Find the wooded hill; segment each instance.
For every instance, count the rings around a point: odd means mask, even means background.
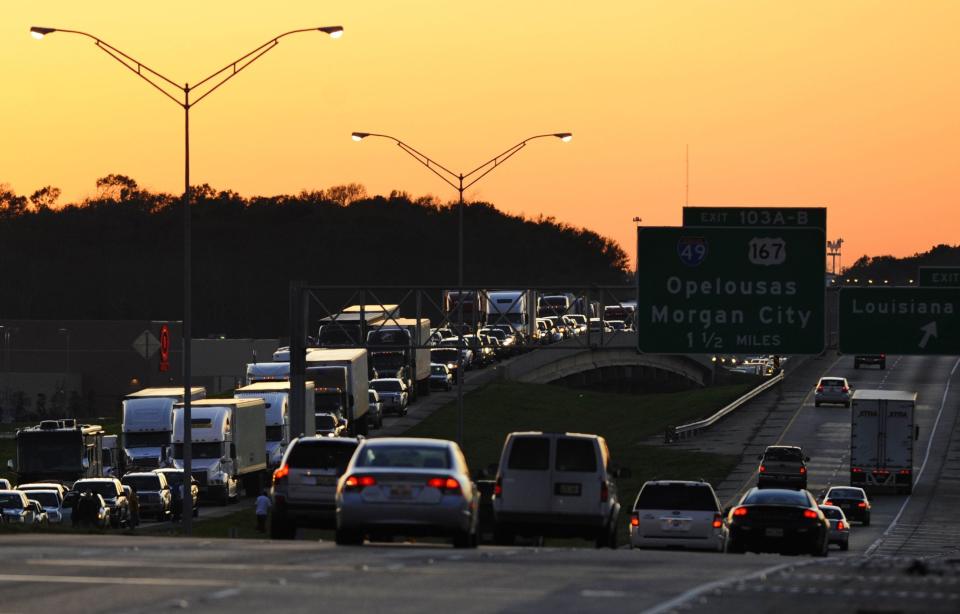
[[[953,246],[942,244],[936,246],[925,252],[917,253],[912,256],[900,258],[888,255],[871,257],[865,255],[861,257],[851,266],[844,269],[843,279],[860,279],[861,285],[865,280],[872,279],[876,283],[882,283],[886,280],[891,285],[907,285],[912,280],[917,281],[919,266],[953,266],[960,267],[960,246]]]
[[[193,292],[194,336],[283,337],[287,335],[289,280],[298,279],[317,284],[382,285],[433,285],[454,287],[457,276],[457,208],[428,197],[414,199],[405,193],[368,197],[361,186],[354,184],[294,195],[245,198],[229,190],[218,191],[205,184],[193,189]],[[119,174],[98,179],[98,196],[79,203],[57,206],[59,190],[48,186],[25,198],[0,184],[0,317],[35,319],[141,319],[174,320],[182,318],[182,211],[179,196],[142,190],[134,180]],[[497,282],[505,287],[571,283],[627,284],[627,255],[612,241],[593,232],[563,224],[550,217],[528,219],[498,211],[492,204],[479,202],[465,206],[465,284]]]

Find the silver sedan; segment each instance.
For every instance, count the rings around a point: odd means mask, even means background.
[[[362,441],[338,483],[336,497],[336,542],[342,545],[360,545],[367,536],[370,540],[389,539],[396,535],[451,537],[456,548],[476,548],[477,538],[479,493],[472,481],[463,455],[457,443],[444,440],[409,438],[380,438]]]
[[[841,550],[845,551],[849,549],[849,544],[850,526],[841,508],[836,506],[822,505],[820,507],[830,524],[829,539],[829,544],[837,544]]]

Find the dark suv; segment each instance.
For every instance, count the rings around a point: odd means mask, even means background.
[[[881,370],[885,370],[886,359],[885,354],[862,354],[854,356],[854,369],[858,369],[862,365],[877,365]]]
[[[308,526],[334,529],[336,522],[335,496],[338,480],[345,470],[359,444],[359,438],[302,437],[292,441],[286,450],[280,466],[274,473],[272,492],[274,503],[270,526],[271,537],[275,539],[294,539],[297,527]]]
[[[800,447],[775,445],[767,447],[763,455],[759,456],[760,462],[758,470],[758,488],[773,487],[803,489],[807,489],[807,469],[806,464],[809,460]]]

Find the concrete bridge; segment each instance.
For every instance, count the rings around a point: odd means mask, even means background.
[[[594,334],[592,347],[587,345],[584,337],[569,339],[521,356],[505,364],[503,377],[508,380],[529,383],[564,383],[574,386],[594,386],[616,381],[628,387],[630,382],[642,383],[644,388],[678,389],[705,386],[712,382],[713,366],[708,357],[676,355],[642,354],[636,351],[636,337],[634,333],[616,333],[604,336],[602,345]]]

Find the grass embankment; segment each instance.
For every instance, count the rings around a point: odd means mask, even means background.
[[[708,416],[748,390],[750,385],[728,386],[665,394],[626,395],[577,390],[548,385],[495,383],[464,398],[464,452],[473,471],[498,463],[505,437],[509,432],[529,430],[596,433],[606,438],[614,465],[631,469],[631,477],[617,480],[620,501],[624,507],[631,506],[641,485],[649,479],[704,479],[715,485],[724,479],[737,464],[739,456],[682,451],[663,445],[648,445],[646,441],[663,433],[666,426],[682,424]],[[457,428],[456,404],[446,405],[405,434],[410,436],[455,439]]]

